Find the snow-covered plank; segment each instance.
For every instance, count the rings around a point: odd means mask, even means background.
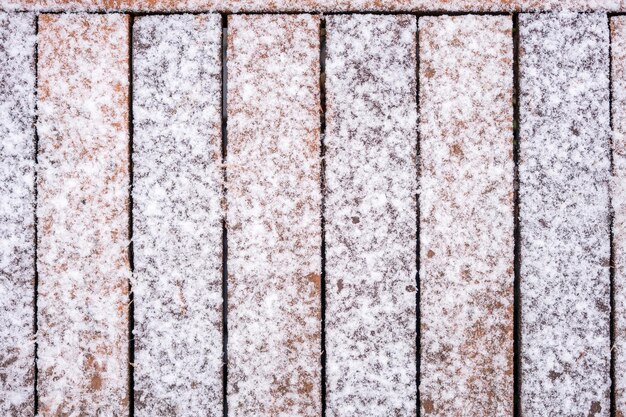
[[[10,14],[0,13],[0,218],[0,415],[23,416],[32,415],[34,411],[34,333],[35,215],[34,211],[35,193],[35,128],[35,16],[28,14]]]
[[[321,271],[321,228],[319,80],[319,17],[311,15],[238,15],[228,17],[228,153],[227,158],[228,284],[228,406],[231,414],[241,416],[318,416],[321,411],[320,387],[321,323],[320,275]]]
[[[610,309],[610,277],[609,270],[610,248],[608,183],[610,171],[609,142],[609,29],[606,14],[563,14],[520,15],[520,167],[521,287],[521,403],[523,415],[592,415],[597,417],[609,415]]]
[[[514,250],[513,189],[513,61],[512,21],[510,16],[467,16],[420,17],[419,24],[420,58],[420,201],[421,381],[420,387],[422,414],[437,416],[469,415],[478,416],[511,416],[513,408],[513,318]]]
[[[580,11],[626,11],[626,2],[622,0],[384,0],[223,0],[4,0],[0,10],[75,11],[181,11],[244,12],[334,12],[364,11],[413,12],[435,11],[498,12],[563,10]]]
[[[133,28],[133,177],[133,212],[134,270],[133,279],[135,335],[135,416],[222,416],[222,303],[221,148],[221,16],[213,15],[144,16],[136,19]]]
[[[326,221],[326,282],[327,416],[375,415],[380,416],[414,416],[416,411],[416,201],[417,184],[416,23],[415,16],[337,15],[327,18],[326,90],[327,94],[326,175],[325,217]]]
[[[611,17],[610,27],[611,31],[612,81],[613,167],[613,178],[611,186],[611,196],[614,213],[613,223],[614,277],[614,325],[615,330],[613,347],[615,358],[615,392],[616,416],[623,417],[626,413],[626,17],[622,16]]]
[[[38,123],[39,145],[38,188],[38,320],[39,326],[38,375],[39,411],[44,415],[126,415],[128,410],[128,283],[130,272],[128,259],[129,195],[128,86],[129,18],[123,15],[42,15],[39,22],[38,55]]]

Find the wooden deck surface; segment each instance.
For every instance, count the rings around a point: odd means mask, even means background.
[[[365,416],[626,416],[626,230],[626,19],[605,12],[625,7],[613,0],[582,3],[571,0],[572,8],[602,10],[595,13],[519,13],[515,10],[555,9],[555,2],[479,2],[479,9],[514,13],[476,14],[234,13],[0,13],[0,414],[8,416]],[[0,8],[26,10],[231,10],[230,2],[71,2],[9,0]],[[328,10],[436,10],[439,2],[406,0],[387,7],[375,2],[333,2]],[[264,8],[251,0],[240,5],[242,10],[290,11],[280,0]],[[293,10],[327,10],[316,2],[301,2]],[[462,12],[470,3],[460,0],[444,6]]]

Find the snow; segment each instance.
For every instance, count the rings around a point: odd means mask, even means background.
[[[437,416],[467,415],[488,416],[511,416],[513,408],[513,255],[514,251],[513,186],[513,56],[512,21],[510,16],[465,16],[424,17],[419,20],[420,68],[420,192],[421,380],[420,386],[422,414]]]
[[[612,88],[613,157],[613,180],[611,186],[613,208],[614,212],[613,225],[613,244],[615,268],[614,281],[614,300],[615,340],[614,344],[615,366],[615,379],[616,415],[620,416],[626,414],[626,17],[611,17]]]
[[[222,416],[222,239],[221,92],[221,17],[216,15],[141,16],[135,20],[133,39],[133,105],[134,125],[133,148],[133,229],[135,270],[133,280],[135,323],[135,416]]]
[[[228,408],[231,415],[316,416],[321,414],[320,379],[321,330],[320,313],[321,235],[319,61],[319,17],[310,15],[235,15],[228,18],[228,154],[227,158],[228,284]]]
[[[609,260],[610,252],[608,183],[610,170],[609,139],[609,31],[606,14],[564,14],[520,15],[520,86],[521,90],[520,159],[521,286],[522,322],[521,346],[522,362],[522,414],[527,415],[586,415],[599,417],[609,415],[609,326]]]
[[[35,182],[35,132],[34,128],[35,108],[35,17],[30,14],[0,14],[0,353],[0,415],[26,416],[33,413],[34,353],[34,307],[33,303],[35,270],[34,256],[35,230],[34,222]]]
[[[326,274],[327,416],[414,416],[416,411],[416,209],[417,175],[416,147],[417,137],[416,72],[416,20],[414,16],[337,15],[327,17],[326,91],[327,95],[326,130],[326,192],[325,209],[326,231]]]
[[[626,11],[626,4],[625,0],[390,0],[384,1],[376,0],[212,0],[5,0],[0,9],[7,10],[98,11],[104,10],[159,11],[227,11],[231,12],[288,11],[310,12],[365,11],[403,11],[407,12],[424,11],[484,11],[501,12],[555,10],[590,11]]]
[[[120,15],[42,15],[39,22],[38,103],[39,164],[38,169],[38,328],[39,410],[42,415],[64,415],[117,416],[126,414],[128,407],[128,281],[130,277],[128,258],[128,197],[129,193],[128,154],[128,17]]]

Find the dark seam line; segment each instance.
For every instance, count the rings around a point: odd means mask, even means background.
[[[616,417],[616,411],[615,351],[614,347],[615,343],[615,284],[614,286],[615,277],[614,229],[613,231],[614,219],[614,215],[612,203],[612,195],[609,184],[609,230],[610,234],[609,273],[610,311],[609,315],[610,323],[609,327],[610,365],[610,417]],[[607,21],[609,33],[609,55],[608,53],[609,65],[608,77],[609,83],[609,148],[610,168],[611,178],[613,178],[614,170],[614,156],[613,152],[614,148],[613,137],[613,92],[612,71],[613,67],[612,54],[611,20],[608,16]]]
[[[416,70],[415,74],[416,80],[416,109],[418,122],[416,132],[417,137],[416,144],[416,174],[418,187],[418,191],[415,196],[416,200],[416,215],[415,219],[416,223],[415,239],[416,245],[416,274],[415,278],[417,291],[415,296],[416,310],[416,341],[415,339],[416,347],[416,413],[417,417],[421,417],[421,397],[420,393],[421,373],[421,287],[420,270],[421,266],[420,235],[420,198],[419,187],[421,175],[421,163],[420,144],[421,140],[420,129],[420,51],[419,24],[419,16],[416,20]]]
[[[221,146],[222,168],[222,207],[223,211],[222,226],[222,413],[223,417],[228,417],[228,262],[228,239],[227,220],[226,216],[227,210],[227,174],[226,167],[228,138],[227,137],[227,57],[228,16],[222,13],[221,18],[222,35],[221,40],[221,122]]]
[[[133,80],[134,76],[133,63],[133,36],[134,16],[130,15],[128,29],[129,43],[128,49],[129,57],[129,87],[128,91],[129,103],[129,158],[128,162],[129,176],[129,222],[128,227],[129,245],[128,250],[131,279],[128,283],[129,304],[128,315],[129,320],[128,327],[128,357],[129,363],[128,367],[129,387],[129,417],[134,417],[135,407],[135,388],[134,369],[135,349],[134,330],[135,326],[134,313],[134,294],[132,288],[132,276],[134,272],[133,216],[134,211],[133,192],[134,183],[133,170],[133,141],[134,135],[133,102]]]
[[[320,104],[321,109],[320,116],[320,152],[321,162],[320,166],[321,206],[321,284],[320,292],[321,300],[321,416],[325,417],[327,404],[326,399],[326,383],[327,379],[326,374],[327,357],[326,350],[326,221],[325,216],[326,186],[326,164],[325,159],[326,149],[325,144],[326,122],[326,75],[325,71],[326,63],[326,22],[324,16],[321,16],[320,21],[319,43],[320,47],[320,72],[319,76]]]
[[[513,393],[513,417],[521,417],[521,338],[521,277],[520,273],[521,261],[521,236],[519,215],[520,207],[519,184],[520,144],[520,94],[519,71],[519,13],[513,13],[513,40],[513,149],[514,171],[513,187],[514,195],[514,272],[513,299]]]
[[[35,163],[34,176],[34,257],[34,292],[33,296],[34,314],[34,324],[33,328],[35,341],[34,346],[34,379],[33,383],[34,395],[34,415],[38,415],[39,407],[38,378],[38,343],[37,339],[38,335],[38,294],[39,280],[37,260],[38,258],[38,228],[39,226],[37,213],[38,203],[38,164],[39,142],[38,130],[37,126],[38,122],[38,51],[39,17],[35,16],[34,20],[35,26],[35,48],[34,55],[35,93],[34,118],[34,159]]]

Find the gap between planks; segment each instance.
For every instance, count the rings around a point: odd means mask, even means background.
[[[38,344],[37,340],[38,328],[38,295],[39,279],[37,263],[38,255],[38,218],[37,214],[38,202],[38,190],[37,183],[38,177],[37,170],[39,149],[38,122],[38,46],[39,24],[39,15],[34,17],[35,29],[35,41],[34,62],[35,84],[35,89],[34,93],[35,97],[34,134],[34,159],[35,163],[34,176],[34,208],[34,257],[33,261],[34,265],[34,292],[33,296],[34,316],[33,320],[34,354],[34,372],[33,376],[34,410],[34,416],[38,415],[39,409],[38,380],[38,368],[37,364],[38,356]]]
[[[320,17],[319,41],[320,49],[320,54],[319,58],[320,64],[319,82],[320,112],[320,155],[321,161],[320,165],[321,209],[321,279],[320,283],[321,301],[321,408],[321,413],[322,417],[326,417],[326,307],[326,223],[325,214],[326,188],[325,184],[326,174],[326,164],[325,159],[326,149],[325,144],[326,122],[326,21],[323,13]]]
[[[521,417],[521,357],[520,353],[521,341],[521,304],[520,281],[521,253],[521,240],[519,210],[519,161],[520,148],[519,144],[520,132],[520,106],[519,61],[519,13],[513,13],[512,18],[513,58],[513,154],[514,165],[513,184],[514,199],[513,203],[514,209],[514,275],[513,298],[513,409],[513,417]]]
[[[128,295],[129,299],[128,318],[128,357],[129,399],[128,403],[129,407],[129,417],[134,417],[135,411],[134,402],[134,364],[135,352],[134,329],[134,297],[131,280],[134,272],[133,219],[134,214],[133,205],[133,187],[134,183],[133,166],[133,138],[134,130],[133,107],[133,80],[134,76],[133,65],[133,38],[134,16],[129,17],[128,31],[129,30],[128,38],[129,46],[128,51],[129,57],[128,64],[129,74],[128,95],[129,115],[128,119],[129,125],[129,154],[128,159],[129,163],[128,167],[129,177],[129,222],[128,227],[129,245],[128,249],[129,265],[131,273],[131,278],[128,283]]]
[[[228,417],[228,399],[227,395],[228,377],[228,261],[228,241],[227,220],[226,216],[227,174],[226,168],[228,139],[227,132],[228,119],[227,106],[227,59],[228,53],[227,49],[228,41],[228,14],[221,14],[222,28],[221,51],[221,142],[222,172],[222,209],[224,214],[222,221],[222,363],[222,411],[223,417]]]

